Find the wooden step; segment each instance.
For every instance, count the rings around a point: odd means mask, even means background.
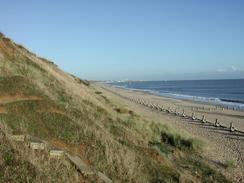
[[[50,157],[55,158],[60,158],[64,156],[64,151],[62,150],[56,149],[53,149],[49,150],[49,153]]]
[[[34,150],[44,150],[45,148],[45,144],[43,142],[35,141],[30,141],[29,143],[29,147]]]
[[[101,172],[97,172],[97,175],[100,179],[104,181],[104,183],[113,183],[113,181],[104,174]]]
[[[66,157],[72,162],[70,163],[73,163],[80,172],[85,175],[92,175],[96,173],[82,160],[78,156],[69,154],[70,153],[65,153]]]
[[[10,138],[11,139],[18,142],[24,142],[26,138],[26,136],[24,135],[11,135]]]

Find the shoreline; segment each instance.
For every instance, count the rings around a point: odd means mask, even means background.
[[[112,87],[127,90],[149,94],[158,96],[166,98],[182,100],[183,101],[193,102],[196,103],[213,105],[218,107],[231,110],[240,111],[244,112],[244,103],[242,101],[234,100],[230,99],[218,98],[205,97],[197,96],[182,94],[176,94],[172,93],[166,94],[164,95],[159,92],[151,90],[142,89],[128,88],[121,86],[114,85],[109,83],[102,83],[110,87]]]
[[[131,109],[146,119],[168,125],[180,133],[191,137],[195,137],[203,140],[206,144],[207,150],[202,154],[212,162],[216,162],[217,168],[222,162],[222,164],[229,160],[232,160],[236,162],[236,168],[231,172],[224,172],[227,176],[232,177],[234,175],[236,182],[242,182],[244,179],[244,136],[229,131],[229,129],[219,128],[203,123],[179,116],[172,114],[174,113],[169,114],[164,112],[147,107],[133,101],[126,100],[126,98],[142,99],[150,104],[157,103],[165,108],[169,107],[172,109],[183,109],[188,116],[194,112],[197,118],[201,119],[204,114],[207,120],[214,121],[217,117],[221,123],[226,126],[230,124],[229,122],[233,121],[233,125],[238,129],[244,130],[244,113],[240,111],[236,111],[217,108],[213,105],[198,103],[190,101],[185,101],[177,99],[168,98],[151,94],[152,93],[137,91],[133,91],[102,84],[100,88],[107,97],[114,100],[122,105]]]
[[[167,109],[169,108],[173,111],[177,110],[177,112],[183,112],[183,111],[190,116],[193,112],[197,118],[201,119],[204,114],[205,118],[213,123],[218,119],[221,123],[227,127],[229,127],[231,122],[237,129],[244,132],[244,111],[242,110],[234,110],[231,108],[225,108],[221,106],[211,104],[211,103],[200,101],[195,101],[184,99],[173,98],[155,94],[151,92],[149,92],[142,90],[132,89],[128,89],[123,87],[119,87],[112,85],[108,84],[104,85],[103,83],[103,86],[114,89],[118,91],[121,90],[127,93],[133,93],[137,95],[137,98],[144,98],[145,100],[149,99],[150,100],[149,104],[153,102],[157,104],[162,106]],[[167,101],[169,103],[165,105],[164,106],[163,102]]]

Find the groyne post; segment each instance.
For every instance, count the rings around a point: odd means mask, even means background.
[[[205,123],[206,122],[205,115],[203,115],[201,121],[203,123]]]
[[[217,118],[216,117],[215,123],[215,127],[219,127],[220,125],[220,123],[219,123]]]
[[[229,128],[230,132],[234,132],[235,131],[235,127],[233,125],[233,121],[232,123],[231,121],[230,126]]]

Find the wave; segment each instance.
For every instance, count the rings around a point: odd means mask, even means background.
[[[137,91],[150,93],[154,95],[163,96],[173,98],[186,100],[203,102],[208,103],[210,103],[218,105],[233,107],[244,109],[244,101],[240,100],[232,99],[221,98],[207,97],[198,96],[183,94],[177,93],[173,93],[169,91],[161,91],[149,89],[141,89],[128,87],[128,85],[121,85],[123,86],[113,85],[112,83],[112,86],[119,88],[127,89],[133,91]]]
[[[244,101],[232,99],[217,98],[211,97],[207,97],[197,96],[189,95],[174,93],[161,93],[162,97],[163,96],[171,97],[179,99],[184,99],[194,101],[204,102],[209,103],[222,105],[224,106],[235,107],[243,109],[244,107]]]
[[[229,99],[225,99],[221,98],[220,100],[224,102],[228,102],[235,103],[244,104],[244,101],[243,100]]]

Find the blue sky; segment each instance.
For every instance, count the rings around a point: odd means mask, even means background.
[[[39,1],[33,0],[0,0],[0,31],[17,42],[22,44],[39,55],[52,60],[66,71],[87,79],[120,80],[124,79],[141,80],[197,79],[244,78],[244,0],[96,0],[43,0]]]

